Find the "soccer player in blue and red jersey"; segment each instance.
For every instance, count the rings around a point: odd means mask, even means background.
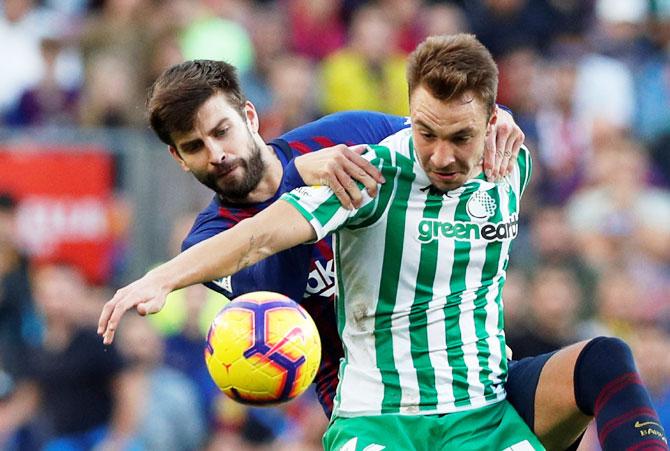
[[[198,217],[183,246],[188,248],[233,226],[267,207],[285,191],[307,184],[328,184],[343,204],[357,206],[362,196],[352,177],[363,184],[372,196],[376,193],[377,183],[384,179],[353,150],[338,147],[311,153],[317,149],[337,143],[353,144],[374,143],[409,125],[404,118],[368,112],[353,112],[336,114],[299,128],[266,145],[258,133],[258,117],[252,104],[244,98],[232,66],[214,61],[191,61],[174,67],[162,74],[153,86],[148,103],[152,127],[169,148],[173,157],[183,168],[216,193],[212,202]],[[603,450],[638,449],[668,449],[664,433],[645,388],[640,381],[630,350],[621,340],[601,337],[590,341],[578,343],[556,352],[511,363],[506,388],[508,399],[548,449],[569,449],[580,437],[589,421],[595,417]],[[240,260],[237,273],[231,277],[211,282],[207,285],[230,297],[246,292],[261,289],[277,291],[301,300],[318,324],[324,345],[323,363],[316,380],[318,396],[328,415],[337,383],[337,370],[342,352],[337,333],[332,302],[334,281],[330,243],[322,242],[289,249],[252,266]],[[102,310],[98,331],[109,344],[123,312],[135,307],[141,315],[161,310],[167,290],[150,274],[120,291]],[[507,171],[523,138],[521,132],[501,134],[497,164],[489,142],[484,164],[486,175],[494,179]]]

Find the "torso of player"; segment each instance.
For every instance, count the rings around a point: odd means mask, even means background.
[[[445,193],[436,192],[413,154],[410,129],[391,137],[372,149],[376,156],[370,157],[383,171],[387,181],[376,198],[369,201],[368,212],[348,219],[337,231],[334,241],[338,289],[337,310],[339,330],[345,349],[335,411],[340,417],[382,413],[423,414],[443,413],[469,409],[501,401],[505,395],[503,386],[507,371],[501,297],[511,241],[517,234],[519,197],[529,173],[520,174],[519,166],[504,182],[490,183],[480,177],[470,180],[462,187]]]

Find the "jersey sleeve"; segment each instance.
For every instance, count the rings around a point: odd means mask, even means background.
[[[279,137],[290,144],[294,142],[299,142],[313,150],[338,144],[354,145],[359,144],[375,144],[387,137],[409,126],[408,118],[370,111],[346,111],[327,115],[320,119],[297,128]]]
[[[367,192],[362,184],[358,183],[362,191],[362,202],[359,208],[350,210],[343,207],[331,188],[326,186],[312,186],[300,187],[282,195],[281,199],[289,203],[305,217],[315,231],[318,241],[344,227],[359,223],[369,217],[374,213],[377,202]],[[368,160],[381,171],[383,162],[373,151],[365,154],[364,158]]]
[[[532,158],[530,152],[526,146],[522,146],[517,157],[517,163],[514,168],[512,175],[513,180],[518,183],[518,193],[523,194],[529,183],[532,173]]]
[[[285,141],[291,147],[296,146],[305,151],[317,151],[323,148],[338,144],[354,145],[363,144],[375,144],[409,126],[408,118],[370,111],[346,111],[328,115],[318,120],[300,127],[283,135],[277,139]],[[284,175],[282,179],[281,192],[288,192],[298,187],[306,186],[295,165],[295,160],[291,160],[284,169]]]

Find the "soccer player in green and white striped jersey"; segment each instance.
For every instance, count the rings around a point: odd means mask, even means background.
[[[498,71],[489,53],[472,35],[429,39],[411,55],[408,71],[412,127],[374,145],[366,155],[387,179],[375,199],[367,197],[355,211],[343,208],[330,188],[301,188],[283,196],[309,223],[317,240],[333,232],[338,284],[337,314],[345,352],[331,425],[323,440],[327,449],[544,449],[505,400],[504,382],[507,372],[501,296],[511,241],[517,235],[519,203],[530,176],[531,164],[528,152],[523,148],[511,175],[499,183],[486,182],[481,166],[486,136],[495,124],[494,104]]]
[[[462,37],[443,50],[444,41],[431,42],[435,48],[416,52],[409,69],[412,128],[388,138],[365,155],[382,173],[387,181],[374,199],[367,196],[357,210],[345,210],[328,187],[301,188],[282,196],[309,221],[318,239],[336,231],[334,244],[338,282],[337,312],[345,353],[331,427],[325,439],[326,449],[393,444],[399,449],[425,441],[427,447],[443,448],[469,446],[480,449],[502,449],[515,445],[525,450],[542,447],[504,402],[504,385],[507,369],[501,296],[511,240],[517,235],[519,202],[530,177],[531,163],[527,149],[521,150],[513,173],[497,184],[486,181],[480,164],[486,135],[494,124],[495,68],[491,60],[488,75],[460,86],[439,86],[446,91],[441,100],[435,96],[427,83],[442,83],[443,73],[412,87],[411,73],[431,64],[416,60],[440,50],[460,60],[476,41],[472,37]],[[512,423],[520,435],[482,427],[478,445],[450,441],[464,418],[441,414],[489,412],[478,408],[495,405]],[[424,415],[430,421],[405,425],[402,416]],[[385,414],[391,423],[378,423]],[[431,434],[428,430],[440,430],[443,436]],[[442,418],[445,424],[432,424]]]
[[[340,332],[346,352],[334,411],[334,415],[349,416],[388,413],[413,414],[431,414],[453,412],[491,404],[504,399],[503,382],[507,371],[502,315],[501,293],[511,240],[516,236],[519,202],[530,173],[530,161],[527,150],[522,149],[514,172],[500,183],[488,183],[481,172],[458,187],[443,191],[437,188],[421,165],[413,143],[412,130],[408,129],[388,138],[365,155],[387,179],[376,198],[365,197],[363,205],[355,210],[344,209],[331,190],[325,187],[299,189],[283,196],[309,220],[319,239],[334,231],[338,287],[337,308]],[[457,114],[464,108],[471,111],[470,105],[463,103],[463,108],[449,106],[450,114]],[[445,133],[462,132],[459,126]]]

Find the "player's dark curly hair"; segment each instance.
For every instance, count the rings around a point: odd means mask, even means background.
[[[480,97],[487,109],[490,115],[493,111],[497,94],[498,76],[498,69],[490,53],[483,44],[478,41],[474,35],[461,33],[447,36],[433,36],[428,38],[413,51],[409,58],[407,68],[407,77],[410,98],[416,87],[423,86],[435,97],[440,100],[449,100],[470,90]]]
[[[174,145],[171,134],[175,132],[184,133],[192,130],[196,112],[211,96],[219,92],[224,94],[232,106],[243,116],[246,99],[240,87],[239,81],[235,67],[223,61],[205,60],[191,60],[171,67],[163,72],[149,89],[147,100],[147,107],[151,127],[162,141],[169,145]]]

